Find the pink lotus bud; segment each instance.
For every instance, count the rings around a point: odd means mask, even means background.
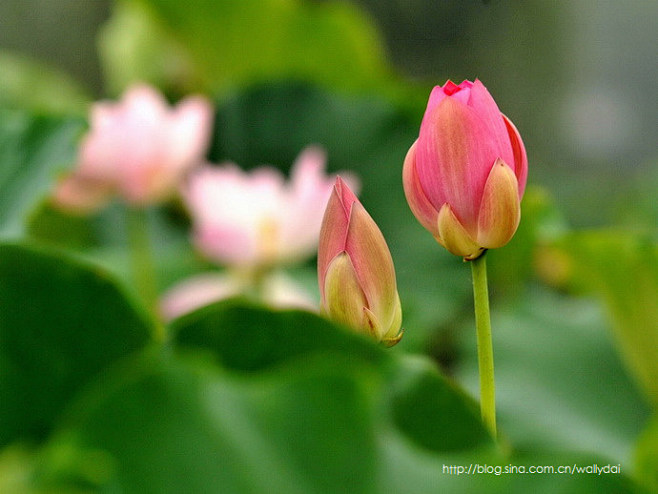
[[[512,122],[500,112],[494,100],[481,82],[476,78],[475,82],[465,81],[458,86],[449,81],[442,87],[435,87],[430,96],[417,141],[410,148],[404,161],[403,180],[405,195],[412,211],[421,224],[449,251],[468,260],[475,259],[487,249],[501,247],[513,237],[520,220],[520,202],[524,192],[527,175],[527,156],[521,137]]]
[[[326,159],[325,153],[317,147],[309,147],[300,154],[292,168],[290,182],[286,183],[284,177],[276,168],[262,167],[247,173],[230,163],[220,167],[207,166],[192,174],[182,196],[191,214],[194,226],[194,240],[197,248],[209,258],[228,265],[248,267],[259,267],[301,260],[311,255],[316,249],[325,204],[331,192],[333,178],[326,176],[324,171]]]
[[[321,230],[318,254],[318,275],[322,310],[332,318],[354,328],[367,333],[388,346],[396,344],[402,337],[401,325],[402,313],[392,258],[382,233],[353,193],[341,179],[337,178],[325,212]]]
[[[133,205],[144,205],[162,200],[175,191],[182,176],[186,171],[202,161],[208,146],[212,121],[212,108],[209,102],[201,97],[188,97],[172,109],[155,89],[144,85],[138,85],[129,89],[118,103],[101,102],[93,105],[91,112],[90,130],[84,137],[79,149],[77,168],[57,188],[54,195],[55,204],[63,208],[84,212],[98,207],[114,192]]]

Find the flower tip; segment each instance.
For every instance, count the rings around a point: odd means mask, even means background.
[[[341,175],[336,175],[335,183],[335,187],[336,187],[340,190],[342,190],[343,187],[349,188],[343,179]]]
[[[327,153],[325,149],[321,146],[317,144],[311,144],[304,148],[300,153],[296,159],[294,163],[300,162],[309,161],[317,163],[324,165],[327,159]]]
[[[346,182],[341,176],[337,176],[334,186],[334,190],[348,215],[349,217],[349,211],[351,211],[352,204],[358,201],[357,197]]]
[[[442,88],[444,93],[447,95],[451,95],[460,89],[460,86],[455,84],[449,79],[448,79]]]
[[[403,327],[395,337],[386,338],[382,339],[382,344],[383,344],[387,347],[392,347],[398,344],[401,340],[404,334],[404,330]]]

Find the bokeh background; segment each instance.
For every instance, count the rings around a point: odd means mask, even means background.
[[[523,132],[533,165],[531,181],[548,187],[577,226],[640,221],[628,214],[627,202],[633,202],[637,188],[656,187],[656,155],[658,100],[650,96],[658,85],[657,50],[655,34],[658,5],[652,1],[637,0],[621,3],[612,0],[496,1],[422,0],[400,1],[353,0],[354,4],[368,14],[375,30],[379,31],[387,57],[401,76],[426,84],[442,84],[447,77],[457,81],[478,77],[486,84],[503,109]],[[0,48],[39,59],[71,75],[89,94],[98,97],[113,93],[104,81],[97,49],[99,28],[111,17],[110,0],[7,0],[0,5]]]
[[[644,492],[658,489],[658,201],[658,126],[657,1],[441,0],[246,0],[239,2],[208,0],[5,0],[0,3],[0,238],[21,244],[0,249],[0,396],[9,404],[0,419],[0,475],[38,472],[137,492],[147,486],[161,492],[212,492],[213,482],[244,482],[254,493],[268,482],[283,493],[287,481],[307,492],[425,492],[436,484],[451,492]],[[362,180],[361,200],[382,229],[395,261],[406,332],[401,344],[386,352],[301,313],[274,313],[231,305],[211,307],[194,318],[173,323],[183,349],[198,351],[201,376],[184,361],[160,359],[143,350],[146,331],[130,308],[139,300],[133,289],[120,205],[114,205],[90,219],[56,214],[44,201],[55,179],[74,165],[76,145],[85,128],[89,103],[100,98],[115,98],[135,80],[148,80],[174,101],[191,92],[205,93],[216,105],[216,119],[209,161],[231,160],[248,169],[267,162],[286,172],[302,147],[315,142],[327,148],[330,171],[352,169]],[[479,77],[522,134],[529,155],[529,179],[519,231],[508,246],[488,254],[499,415],[503,445],[492,449],[473,412],[478,388],[470,279],[467,266],[438,247],[411,215],[400,186],[403,157],[416,136],[431,86]],[[161,292],[188,276],[212,268],[189,245],[189,222],[178,203],[149,211]],[[467,479],[442,475],[441,464],[476,462],[621,465],[623,476],[549,476]],[[113,387],[86,378],[120,354],[142,352],[138,365],[110,374]],[[318,297],[313,260],[289,270],[292,276]],[[37,348],[33,373],[20,373],[14,363],[41,339],[54,344]],[[107,296],[107,311],[96,313],[77,300],[88,292]],[[145,425],[158,441],[127,441]],[[96,270],[117,281],[119,295],[99,281]],[[235,462],[218,472],[214,462],[237,452]],[[124,349],[106,335],[112,329],[128,341]],[[33,329],[51,313],[49,332]],[[215,355],[220,370],[207,364],[208,353]],[[81,270],[67,255],[93,266]],[[115,485],[109,472],[122,461]],[[212,397],[200,404],[197,387]],[[185,469],[193,474],[193,488],[185,483]],[[323,432],[340,427],[336,441]],[[76,280],[68,293],[60,283]],[[291,346],[277,332],[298,340]],[[236,414],[250,419],[235,425]],[[33,330],[16,333],[22,323]]]

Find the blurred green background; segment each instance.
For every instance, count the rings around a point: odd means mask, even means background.
[[[431,492],[437,485],[450,492],[644,492],[658,489],[658,206],[657,99],[652,96],[658,84],[656,32],[658,3],[647,1],[451,1],[135,0],[6,0],[0,3],[0,238],[0,477],[0,490],[44,485],[45,492],[211,492],[220,484],[229,492],[402,492]],[[165,349],[156,348],[148,335],[152,324],[134,290],[119,203],[90,218],[66,217],[43,202],[56,177],[72,167],[90,102],[101,97],[115,98],[134,80],[149,80],[173,100],[194,91],[210,96],[217,110],[210,160],[234,160],[247,169],[267,162],[286,171],[302,147],[317,142],[328,149],[330,171],[353,169],[363,181],[361,200],[383,231],[395,260],[406,331],[402,343],[387,352],[308,313],[271,311],[235,301],[212,306],[172,323],[173,343]],[[529,179],[519,231],[508,246],[488,254],[501,443],[495,447],[478,421],[476,360],[469,272],[461,260],[444,252],[416,222],[405,203],[400,181],[403,157],[416,136],[431,86],[478,76],[521,132],[529,154]],[[186,277],[212,268],[191,249],[188,222],[176,204],[149,210],[161,291]],[[441,474],[441,465],[476,462],[498,464],[622,464],[622,476],[521,476],[466,478]],[[313,260],[290,272],[317,293]]]
[[[651,96],[658,83],[657,52],[655,37],[658,3],[642,0],[621,3],[609,0],[506,1],[354,0],[369,15],[374,28],[380,31],[386,53],[399,74],[425,84],[442,84],[447,77],[457,81],[479,77],[488,87],[501,107],[522,131],[532,163],[531,183],[547,186],[569,218],[579,227],[614,223],[655,225],[656,216],[642,219],[630,213],[628,203],[637,200],[636,188],[656,189],[656,155],[658,100]],[[102,65],[98,58],[96,34],[111,12],[111,2],[104,0],[5,0],[0,6],[0,48],[39,59],[68,73],[94,98],[117,92],[103,82]],[[310,4],[328,3],[321,0],[311,0]]]

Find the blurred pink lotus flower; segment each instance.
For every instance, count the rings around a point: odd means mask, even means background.
[[[450,81],[433,89],[422,121],[418,138],[410,148],[404,162],[403,181],[406,197],[412,211],[421,224],[449,251],[468,260],[476,258],[487,249],[501,247],[513,237],[520,220],[520,204],[526,184],[528,162],[524,145],[518,131],[509,119],[501,113],[491,95],[479,80],[456,85]]]
[[[251,280],[236,273],[221,274],[217,273],[207,273],[194,276],[174,286],[162,297],[160,307],[163,318],[168,321],[174,319],[192,311],[218,301],[243,294],[251,288]],[[309,295],[290,278],[281,272],[275,272],[268,275],[264,280],[261,288],[262,300],[265,304],[274,308],[287,309],[299,309],[313,311],[318,311],[317,305]]]
[[[392,258],[382,233],[353,193],[341,179],[337,178],[323,218],[318,251],[318,276],[322,309],[329,317],[370,335],[388,346],[397,344],[402,336],[401,326],[402,315]]]
[[[213,114],[212,106],[206,99],[199,96],[188,97],[172,108],[158,91],[146,85],[136,85],[127,90],[119,103],[99,102],[92,106],[90,120],[90,130],[84,137],[79,148],[77,166],[72,173],[57,185],[53,195],[54,204],[62,209],[83,213],[92,211],[102,206],[114,194],[118,194],[130,204],[140,206],[157,202],[165,199],[176,190],[183,175],[192,167],[202,162],[209,143]]]
[[[248,173],[230,163],[219,167],[207,166],[192,174],[183,192],[183,197],[193,219],[194,241],[198,249],[210,259],[226,265],[256,268],[261,268],[283,263],[302,260],[313,254],[316,248],[323,214],[334,179],[325,175],[326,154],[319,147],[307,147],[297,158],[292,168],[290,181],[286,183],[284,177],[277,169],[263,166]]]

